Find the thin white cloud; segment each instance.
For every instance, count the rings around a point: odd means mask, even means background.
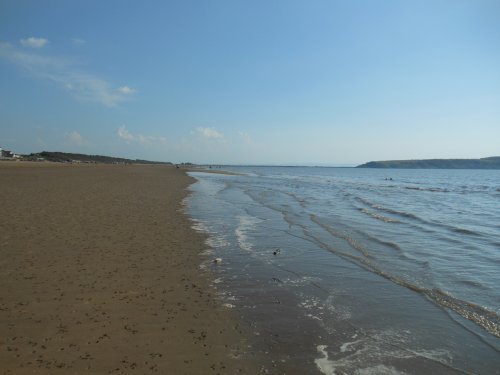
[[[24,39],[20,40],[21,45],[25,47],[40,48],[44,47],[44,46],[50,42],[46,39],[44,38],[40,38],[31,37]]]
[[[118,128],[117,132],[117,136],[121,139],[127,141],[134,141],[135,139],[135,137],[123,126],[122,126]]]
[[[224,137],[224,133],[219,132],[213,128],[207,127],[197,127],[196,130],[198,134],[205,138],[214,139],[220,139]]]
[[[136,92],[136,90],[127,86],[121,86],[123,87],[119,87],[118,90],[120,92],[123,94],[128,95],[132,94]]]
[[[247,132],[239,131],[238,134],[239,138],[246,144],[252,144],[254,142],[252,138]]]
[[[79,38],[72,38],[71,40],[74,45],[83,45],[87,43],[86,40]]]
[[[81,134],[75,131],[70,132],[65,134],[65,139],[67,143],[79,146],[82,146],[86,144],[86,142],[82,136],[81,135]]]
[[[167,140],[165,137],[148,136],[140,134],[133,134],[128,131],[125,126],[122,126],[117,129],[117,137],[122,140],[128,143],[136,143],[142,145],[152,145],[156,144],[159,145],[166,144]]]
[[[15,65],[19,66],[37,78],[52,81],[71,93],[76,99],[84,101],[97,102],[109,107],[115,106],[117,104],[130,98],[135,91],[135,89],[125,86],[114,88],[106,80],[88,73],[79,70],[75,68],[73,63],[64,58],[45,55],[37,53],[23,51],[7,43],[0,43],[0,58],[9,61]]]

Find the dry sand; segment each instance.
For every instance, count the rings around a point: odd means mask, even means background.
[[[203,236],[192,230],[190,221],[183,215],[181,202],[186,193],[185,188],[194,181],[182,171],[169,166],[128,165],[62,165],[46,163],[5,163],[0,163],[0,374],[74,374],[91,373],[114,374],[132,373],[187,374],[208,374],[259,373],[247,352],[246,335],[238,325],[233,312],[221,307],[209,285],[208,275],[199,269],[202,258],[199,253],[206,248]]]

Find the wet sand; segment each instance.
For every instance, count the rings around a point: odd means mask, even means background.
[[[255,362],[248,353],[247,334],[231,311],[222,307],[210,287],[208,275],[198,267],[203,260],[200,254],[206,247],[203,236],[191,229],[191,223],[182,212],[182,200],[186,193],[185,188],[194,181],[182,171],[170,166],[148,165],[63,165],[47,163],[14,163],[2,162],[0,169],[0,374],[76,374],[87,373],[120,374],[132,373],[187,374],[229,374],[238,373],[257,374]]]

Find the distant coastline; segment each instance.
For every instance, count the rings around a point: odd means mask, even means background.
[[[96,164],[160,164],[173,165],[169,162],[163,162],[138,159],[131,159],[99,155],[93,155],[74,153],[44,151],[37,153],[32,153],[28,155],[17,155],[13,154],[9,151],[11,155],[1,159],[8,160],[37,161],[44,161],[62,163],[73,163]]]
[[[358,166],[355,168],[389,168],[412,169],[500,169],[500,156],[491,157],[476,159],[435,159],[413,160],[400,160],[378,161],[372,161]]]

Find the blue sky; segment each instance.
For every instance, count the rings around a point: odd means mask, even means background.
[[[22,153],[51,150],[101,154],[178,162],[249,164],[356,164],[371,160],[426,158],[462,158],[500,155],[500,2],[495,0],[369,1],[216,0],[210,1],[39,1],[9,0],[0,2],[0,146]]]

